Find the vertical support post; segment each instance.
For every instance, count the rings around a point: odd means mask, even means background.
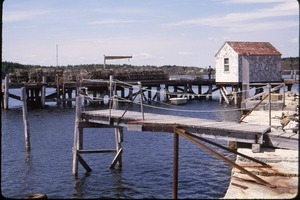
[[[201,99],[202,95],[202,85],[198,84],[198,98]]]
[[[113,109],[118,109],[119,107],[119,103],[117,93],[117,88],[116,83],[114,80],[113,94]]]
[[[56,74],[56,85],[57,99],[57,105],[61,105],[60,98],[60,84],[58,74]]]
[[[133,89],[132,85],[129,89],[129,95],[128,93],[129,100],[132,100],[133,98]]]
[[[139,91],[140,95],[139,94],[141,109],[142,114],[142,118],[144,121],[144,117],[143,104],[143,96],[142,85],[140,81],[138,83],[139,87]]]
[[[152,96],[151,93],[152,92],[151,89],[152,89],[151,86],[148,86],[147,91],[148,89],[148,100],[147,98],[148,102],[149,104],[151,101]]]
[[[63,103],[63,107],[67,106],[66,105],[66,92],[65,85],[63,82],[62,89]]]
[[[161,88],[159,84],[157,87],[157,91],[156,95],[157,97],[157,101],[160,101],[160,92]]]
[[[109,78],[109,95],[110,103],[112,103],[113,93],[113,75],[110,75]]]
[[[6,74],[5,78],[4,87],[4,109],[5,109],[7,110],[9,106],[8,107],[9,99],[9,74]]]
[[[242,88],[243,94],[242,92],[243,96],[242,101],[243,101],[249,97],[249,80],[250,82],[249,77],[249,61],[247,59],[247,55],[243,55],[242,58]]]
[[[179,137],[175,130],[174,133],[174,142],[173,149],[174,153],[173,162],[173,175],[172,192],[172,197],[173,199],[177,199],[178,191],[178,166],[179,150]]]
[[[283,107],[285,107],[285,90],[286,88],[285,83],[283,83]]]
[[[271,128],[271,85],[272,84],[268,83],[269,95],[268,99],[269,103],[269,125]]]
[[[68,91],[68,99],[67,104],[68,106],[72,106],[72,93],[73,89],[69,88]]]
[[[27,108],[27,104],[26,89],[27,88],[23,87],[21,89],[22,96],[21,94],[21,99],[23,103],[22,106],[23,120],[24,128],[25,138],[26,150],[29,151],[30,151],[30,133],[28,121]]]
[[[76,97],[76,112],[75,119],[74,136],[74,140],[72,152],[73,154],[73,158],[72,172],[75,177],[78,173],[78,151],[80,147],[79,143],[80,131],[79,125],[81,112],[82,106],[81,108],[82,102],[82,98],[80,95]]]
[[[237,105],[238,103],[238,98],[237,91],[238,91],[236,86],[234,86],[233,89],[234,100],[234,104]]]
[[[209,100],[212,100],[212,84],[209,84]]]
[[[169,85],[166,84],[165,86],[164,93],[164,101],[167,102],[168,101],[168,97]]]
[[[116,145],[116,149],[118,153],[122,147],[122,145],[121,145],[123,141],[123,128],[115,128],[115,133]],[[118,159],[118,164],[119,168],[122,168],[122,155],[120,155]]]
[[[46,90],[46,83],[47,85],[46,81],[46,77],[44,75],[42,78],[42,83],[41,98],[41,106],[44,107],[45,106],[45,102]]]
[[[121,91],[121,98],[125,98],[125,90],[122,86]]]
[[[176,86],[178,85],[174,85],[173,88],[174,88],[174,92],[177,92],[178,87]],[[178,95],[177,96],[178,98]]]
[[[112,98],[113,90],[112,89],[113,75],[110,75],[109,84],[109,123],[111,124],[112,123],[111,120],[111,113],[112,105],[113,101],[112,103]]]
[[[185,84],[184,87],[183,94],[184,92],[183,97],[186,97],[187,92],[188,84]],[[188,95],[187,96],[188,98]]]

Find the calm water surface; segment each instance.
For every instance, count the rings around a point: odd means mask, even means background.
[[[124,198],[137,199],[143,198],[168,199],[172,198],[173,142],[173,133],[134,132],[124,129],[123,155],[123,168],[112,170],[108,169],[115,154],[88,154],[82,155],[93,171],[87,175],[80,164],[77,178],[72,175],[72,153],[75,112],[74,106],[64,108],[51,104],[45,109],[28,110],[28,116],[31,138],[31,151],[26,153],[21,104],[10,99],[10,110],[2,110],[1,167],[1,191],[3,196],[9,198],[22,198],[29,194],[38,193],[45,193],[49,199],[92,198]],[[231,166],[218,159],[209,153],[184,139],[180,137],[178,198],[214,199],[223,197],[229,185],[231,170]],[[226,121],[237,121],[240,117],[240,113],[234,105],[220,104],[218,97],[212,100],[202,101],[195,100],[183,106],[173,106],[160,103],[154,103],[150,105],[168,108],[168,110],[145,107],[143,111],[148,112],[187,116]],[[114,129],[85,129],[84,140],[84,149],[102,148],[107,149],[115,148]],[[102,109],[107,107],[88,107],[85,109]],[[227,141],[216,141],[220,144],[227,146]],[[225,155],[229,153],[218,149],[214,148]],[[131,109],[138,110],[140,106],[136,105]],[[126,105],[121,105],[121,109],[125,109]],[[229,111],[219,111],[224,109]],[[234,160],[235,156],[230,158]]]

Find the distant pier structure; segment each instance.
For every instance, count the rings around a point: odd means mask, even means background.
[[[33,83],[27,82],[15,84],[10,83],[8,74],[2,84],[2,108],[8,109],[9,97],[21,101],[21,97],[10,92],[11,89],[26,88],[27,100],[27,105],[34,107],[44,107],[49,102],[55,102],[59,105],[66,106],[72,106],[72,102],[75,102],[77,94],[85,94],[88,98],[85,99],[85,103],[98,104],[104,104],[107,98],[108,98],[112,95],[118,95],[120,99],[126,99],[131,100],[137,87],[141,87],[143,90],[143,101],[150,103],[153,101],[167,101],[172,97],[179,97],[186,96],[189,100],[196,99],[211,99],[212,93],[219,89],[215,84],[214,78],[210,80],[204,79],[197,79],[193,80],[185,79],[170,80],[163,75],[157,74],[152,74],[149,72],[148,76],[145,80],[137,74],[131,74],[133,79],[124,81],[115,79],[113,75],[109,76],[114,78],[104,79],[83,79],[79,81],[63,81],[57,78],[54,82],[46,82],[47,78],[43,77],[41,82]],[[115,84],[117,81],[118,85],[111,92],[111,84]],[[154,76],[152,80],[148,78]],[[192,89],[196,87],[196,92]],[[46,90],[51,90],[50,94]],[[136,84],[140,81],[140,85]]]

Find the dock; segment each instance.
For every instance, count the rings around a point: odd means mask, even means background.
[[[298,144],[298,137],[289,138],[285,137],[278,137],[273,141],[274,136],[269,125],[249,124],[234,122],[219,121],[197,118],[160,114],[148,113],[143,113],[143,101],[139,101],[140,107],[140,111],[133,111],[129,110],[129,105],[126,110],[113,109],[113,98],[110,103],[110,109],[87,110],[82,110],[82,105],[84,100],[84,96],[76,96],[76,112],[74,132],[73,161],[72,174],[78,176],[79,163],[89,174],[92,170],[87,161],[83,159],[82,155],[92,153],[115,153],[115,156],[111,163],[110,168],[122,167],[122,158],[123,150],[122,146],[124,130],[133,131],[144,132],[148,134],[152,132],[165,133],[170,133],[174,135],[174,147],[172,196],[175,200],[177,198],[178,186],[178,161],[179,141],[178,137],[181,136],[203,149],[211,153],[220,159],[238,169],[253,179],[259,184],[269,188],[274,188],[278,187],[271,182],[267,181],[253,173],[244,167],[233,162],[213,149],[206,145],[207,143],[226,150],[230,152],[251,160],[261,166],[269,168],[269,165],[259,160],[220,145],[208,139],[224,140],[230,142],[235,142],[252,145],[252,152],[259,152],[262,145],[273,145],[277,142],[281,144],[281,138],[289,140],[295,145]],[[84,128],[113,128],[116,142],[116,147],[111,149],[84,149],[83,140]],[[143,97],[140,92],[140,99]],[[286,145],[290,142],[285,141]]]
[[[48,103],[53,102],[60,106],[71,106],[79,92],[84,92],[92,98],[98,100],[91,102],[103,105],[105,97],[110,97],[110,89],[112,85],[118,83],[113,92],[118,95],[123,99],[131,100],[134,95],[134,88],[142,87],[143,95],[144,100],[150,103],[154,101],[162,102],[160,101],[168,102],[171,97],[187,97],[188,100],[211,100],[213,92],[220,90],[220,102],[224,101],[229,104],[233,101],[236,106],[240,104],[242,96],[242,83],[216,83],[215,79],[204,79],[200,78],[191,80],[187,79],[169,80],[171,79],[139,80],[129,80],[125,81],[114,79],[113,75],[106,79],[82,79],[79,81],[66,81],[56,78],[55,82],[47,82],[47,77],[43,76],[41,82],[30,82],[12,83],[7,74],[2,84],[2,98],[1,105],[3,109],[9,109],[9,98],[21,101],[21,97],[10,92],[11,89],[18,89],[25,88],[27,96],[27,103],[29,107],[38,108],[44,108]],[[250,87],[260,88],[269,84],[273,87],[282,84],[287,87],[287,91],[291,90],[293,84],[298,84],[300,83],[292,79],[287,79],[279,83],[278,82],[270,83],[250,83]],[[232,89],[232,91],[227,91],[225,88]],[[88,103],[87,99],[84,103]]]

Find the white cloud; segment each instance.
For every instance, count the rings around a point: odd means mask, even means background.
[[[40,17],[44,15],[47,15],[54,12],[55,11],[38,10],[32,11],[6,11],[6,13],[4,8],[3,21],[4,23],[11,22],[23,21],[26,20],[35,18]]]
[[[172,27],[173,26],[201,26],[224,27],[228,27],[228,31],[238,31],[239,28],[251,27],[256,27],[256,32],[258,30],[257,26],[261,28],[260,30],[265,30],[265,25],[270,29],[278,29],[278,23],[274,23],[270,22],[271,23],[262,22],[263,19],[268,19],[272,17],[296,16],[299,15],[298,9],[293,2],[286,2],[277,5],[271,8],[263,9],[259,9],[255,11],[251,12],[239,13],[240,12],[226,14],[225,16],[202,18],[178,21],[173,23],[166,24],[166,26]],[[282,21],[283,26],[279,26],[283,29],[287,27],[297,26],[299,24],[289,21]],[[240,31],[245,30],[245,29],[240,29]]]
[[[135,60],[139,60],[152,59],[154,56],[148,53],[143,52],[141,53],[135,53],[133,56],[133,57]]]
[[[144,21],[136,20],[127,20],[111,19],[106,19],[104,20],[95,21],[91,22],[88,22],[89,25],[108,25],[123,24],[139,23],[143,22]]]
[[[225,0],[227,1],[223,1],[223,3],[227,3],[242,4],[246,4],[261,3],[284,3],[288,0]]]
[[[281,29],[285,29],[293,27],[298,27],[299,24],[295,22],[293,22],[287,21],[289,22],[283,21],[278,21],[274,22],[256,23],[251,23],[243,24],[245,23],[237,24],[236,24],[232,26],[227,26],[226,30],[232,32],[247,32],[264,31],[277,30]],[[279,27],[278,24],[281,24]]]
[[[192,52],[184,51],[179,51],[178,54],[181,55],[185,56],[188,55],[193,55],[193,53]]]

